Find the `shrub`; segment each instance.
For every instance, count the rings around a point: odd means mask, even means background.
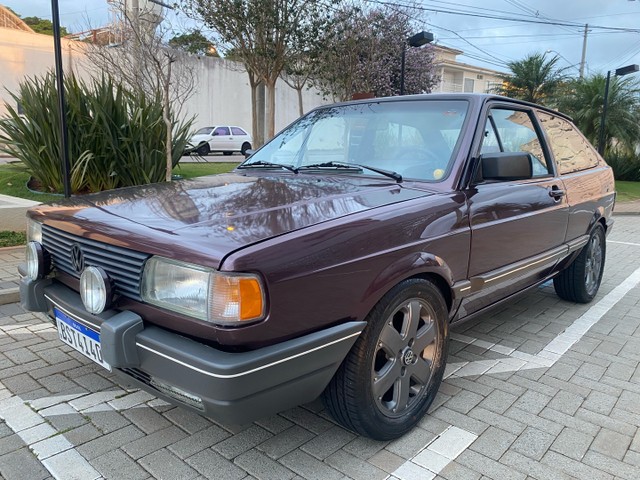
[[[613,150],[607,155],[606,159],[607,163],[612,167],[614,174],[616,180],[631,181],[640,181],[640,157],[623,153],[617,150]]]
[[[141,91],[129,91],[106,75],[86,82],[71,76],[65,77],[65,91],[72,193],[100,191],[115,188],[164,181],[166,172],[165,147],[166,128],[162,118],[162,101],[160,96],[152,97]],[[28,79],[21,84],[17,93],[10,93],[14,100],[22,106],[22,115],[7,104],[8,116],[0,120],[0,150],[21,160],[46,191],[59,192],[63,189],[59,143],[60,135],[56,84],[53,72],[44,76]],[[178,163],[188,141],[192,120],[181,122],[173,120],[173,166]]]

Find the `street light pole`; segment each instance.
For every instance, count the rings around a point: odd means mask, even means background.
[[[407,45],[414,47],[420,47],[428,43],[431,43],[434,39],[433,33],[429,32],[422,31],[408,38],[403,44],[401,56],[401,65],[400,88],[400,96],[404,95],[405,85],[405,63],[406,51]]]
[[[60,125],[60,142],[59,146],[60,150],[64,196],[68,199],[71,195],[70,174],[70,165],[68,147],[68,133],[66,119],[66,106],[65,101],[63,71],[61,46],[59,12],[58,0],[51,0],[52,10],[52,20],[53,28],[55,65],[58,94],[59,121]]]
[[[602,113],[600,125],[598,145],[598,151],[600,155],[604,155],[605,145],[605,126],[608,104],[608,100],[610,84],[611,71],[608,71],[606,79]],[[622,76],[639,71],[640,67],[636,64],[626,66],[616,69],[614,72],[616,76]]]

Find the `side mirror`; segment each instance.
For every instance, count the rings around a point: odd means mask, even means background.
[[[496,152],[490,153],[482,154],[480,158],[481,168],[481,176],[483,180],[499,180],[503,181],[514,180],[523,180],[533,178],[532,160],[531,155],[525,152]]]
[[[247,149],[244,154],[245,158],[246,159],[250,157],[254,152],[255,154],[255,150],[251,149]]]

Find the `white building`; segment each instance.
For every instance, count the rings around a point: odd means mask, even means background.
[[[434,90],[434,92],[452,93],[458,92],[479,93],[493,93],[494,88],[503,84],[500,78],[501,72],[481,67],[471,65],[457,61],[456,57],[464,53],[463,51],[439,45],[435,45],[436,67],[435,71],[440,76],[440,83]]]

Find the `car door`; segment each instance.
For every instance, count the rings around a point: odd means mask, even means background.
[[[214,129],[212,136],[212,150],[222,151],[233,150],[230,131],[229,127],[225,126],[219,126]]]
[[[468,276],[470,283],[467,296],[460,311],[461,316],[477,311],[544,278],[566,251],[564,243],[568,219],[568,209],[564,186],[557,174],[535,117],[530,109],[509,104],[493,104],[485,112],[475,157],[480,158],[483,153],[500,152],[525,152],[529,154],[532,165],[532,178],[521,180],[484,181],[479,167],[467,192],[472,240]]]

